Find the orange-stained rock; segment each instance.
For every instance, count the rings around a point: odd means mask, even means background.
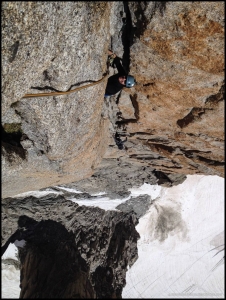
[[[223,3],[217,2],[170,2],[164,3],[148,2],[142,7],[135,2],[130,4],[133,26],[140,26],[139,31],[137,27],[133,37],[133,42],[130,48],[130,73],[136,77],[137,85],[130,90],[125,89],[135,109],[136,121],[119,119],[117,130],[128,137],[128,149],[125,155],[125,160],[134,164],[138,162],[168,173],[195,174],[200,174],[224,176],[224,30]],[[125,108],[121,108],[121,97],[118,106],[123,115]],[[105,157],[112,157],[112,151],[108,151]]]

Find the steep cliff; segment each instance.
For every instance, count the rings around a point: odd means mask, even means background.
[[[120,298],[125,279],[127,265],[132,265],[137,257],[136,244],[138,237],[135,227],[137,220],[130,208],[122,208],[123,212],[115,211],[107,212],[75,205],[64,197],[49,196],[45,198],[9,198],[23,192],[66,184],[90,193],[106,191],[111,198],[129,196],[128,188],[146,183],[170,186],[181,183],[188,174],[216,175],[224,177],[224,2],[82,2],[39,2],[2,2],[2,195],[3,209],[2,250],[16,238],[27,240],[27,247],[20,251],[21,267],[21,297],[96,297]],[[101,80],[107,70],[107,51],[110,47],[121,58],[125,70],[136,77],[137,84],[131,89],[125,88],[117,95],[104,99],[107,76],[98,84],[67,95],[45,97],[23,98],[24,94],[59,91],[66,91]],[[113,137],[116,132],[126,141],[124,150],[118,150]],[[46,287],[41,274],[48,274]],[[110,67],[109,76],[117,71]],[[61,271],[67,275],[63,281]],[[38,272],[33,272],[34,265]]]
[[[129,59],[129,70],[136,78],[138,84],[129,90],[125,89],[117,99],[118,104],[115,110],[113,128],[128,138],[126,154],[120,157],[128,163],[147,165],[167,174],[175,173],[186,174],[200,174],[224,176],[224,45],[224,37],[223,2],[129,2],[125,7],[125,12],[127,23],[123,31],[127,38],[122,36],[123,48]],[[115,147],[107,150],[104,158],[111,158],[117,156],[118,152]],[[117,46],[116,53],[123,54]]]
[[[67,183],[90,177],[101,165],[114,163],[116,159],[131,165],[131,173],[134,166],[143,168],[148,166],[167,174],[203,174],[224,176],[224,2],[49,2],[3,2],[2,27],[2,122],[4,137],[2,145],[3,197],[56,184]],[[103,96],[107,78],[97,85],[68,95],[34,98],[21,98],[28,93],[64,91],[101,79],[106,69],[107,48],[112,48],[122,60],[125,69],[136,77],[137,85],[130,89],[125,89],[118,95],[104,101]],[[126,151],[119,151],[114,142],[112,136],[116,131],[122,136],[127,136]],[[116,71],[111,68],[110,75]]]
[[[3,197],[30,190],[49,186],[53,184],[74,181],[91,175],[96,166],[100,163],[107,144],[107,130],[106,121],[101,118],[104,90],[107,78],[99,84],[76,93],[55,97],[31,98],[21,99],[25,94],[43,91],[50,92],[54,90],[65,91],[101,79],[106,71],[106,55],[110,38],[110,27],[109,12],[112,6],[106,2],[3,2],[2,29],[3,47],[2,52],[3,78],[2,121],[5,132],[12,135],[3,142],[3,184]],[[19,138],[14,138],[16,132]]]

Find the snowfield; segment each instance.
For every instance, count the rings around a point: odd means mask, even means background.
[[[145,184],[138,188],[130,189],[132,197],[148,193],[151,197],[151,206],[144,216],[139,219],[139,223],[136,228],[140,235],[138,243],[138,258],[132,267],[127,270],[126,283],[121,298],[224,298],[224,178],[216,176],[188,175],[186,180],[182,184],[169,188]],[[19,298],[20,289],[19,284],[20,272],[13,267],[2,263],[2,298]],[[113,209],[130,198],[110,200],[106,197],[94,201],[70,199],[81,205],[99,206],[104,209]],[[16,260],[17,247],[11,243],[1,259],[11,258]],[[23,242],[16,245],[23,247]],[[34,192],[37,197],[38,192]]]

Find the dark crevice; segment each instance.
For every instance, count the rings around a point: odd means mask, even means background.
[[[18,51],[19,45],[19,41],[16,41],[11,47],[10,49],[12,53],[12,55],[9,59],[9,61],[10,63],[14,61],[15,58]]]
[[[214,95],[212,95],[206,99],[205,104],[208,106],[215,105],[219,104],[217,103],[224,100],[225,90],[225,85],[223,84],[220,89],[218,93]]]
[[[117,121],[114,123],[118,125],[132,123],[137,123],[137,120],[135,119],[122,119],[124,120]]]
[[[95,285],[97,292],[97,298],[111,298],[112,294],[114,294],[113,280],[114,276],[112,269],[112,268],[104,266],[98,266],[95,271],[92,275],[92,280],[96,283]],[[120,298],[120,291],[116,291],[116,293]],[[102,295],[104,294],[105,296],[103,297]]]
[[[51,76],[49,75],[47,70],[44,70],[43,73],[44,77],[44,81],[51,81]]]
[[[189,158],[192,158],[197,156],[196,153],[211,153],[211,151],[207,151],[203,152],[205,151],[193,150],[186,150],[180,149],[185,156]]]
[[[46,86],[42,87],[31,87],[31,89],[42,90],[40,91],[45,90],[51,90],[57,92],[61,92],[61,91],[54,88],[50,86]]]
[[[19,102],[20,101],[16,101],[12,103],[11,103],[10,107],[12,108],[16,108],[18,106]],[[19,111],[16,111],[14,112],[20,116],[21,115],[17,112]]]
[[[22,146],[20,142],[26,135],[22,133],[21,128],[21,124],[5,124],[5,129],[2,125],[1,134],[1,138],[2,150],[3,150],[2,154],[6,157],[9,162],[14,162],[16,158],[15,158],[14,154],[18,155],[20,157],[24,160],[27,156],[27,152]]]
[[[130,71],[130,48],[133,43],[134,31],[132,24],[131,14],[129,9],[128,2],[126,1],[123,2],[124,7],[124,11],[126,15],[126,16],[125,20],[124,18],[122,19],[123,23],[122,34],[121,38],[124,52],[123,51],[122,64],[126,72],[129,73]]]
[[[121,90],[117,96],[116,100],[116,104],[118,104],[121,96]]]
[[[177,126],[178,124],[180,128],[183,128],[187,126],[191,123],[195,121],[200,118],[202,114],[204,114],[206,109],[205,108],[201,108],[195,107],[189,112],[190,113],[183,118],[184,119],[179,119],[177,122]]]
[[[205,134],[197,133],[199,134],[189,133],[185,133],[188,135],[194,137],[198,137],[203,138],[203,137],[207,139],[211,138],[213,141],[216,141],[224,143],[224,140],[216,137],[211,137]]]
[[[60,90],[58,90],[50,86],[46,86],[42,87],[31,87],[31,89],[44,90],[51,90],[57,92],[63,92]],[[92,83],[97,81],[89,80],[85,80],[87,81],[82,81],[76,84],[71,85],[68,90],[67,90],[64,92],[69,91],[74,87],[80,86],[81,84],[88,83]]]
[[[150,82],[152,83],[143,84],[143,86],[154,86],[156,84],[154,82]]]
[[[154,148],[158,151],[162,151],[160,150],[166,151],[170,153],[173,153],[175,150],[175,148],[170,146],[167,146],[163,144],[153,143],[152,142],[147,144],[150,146],[154,146]]]
[[[200,119],[201,115],[205,113],[207,109],[208,110],[212,110],[213,109],[212,107],[216,106],[219,102],[224,100],[225,89],[225,85],[223,84],[220,89],[218,93],[207,98],[205,102],[205,107],[201,107],[201,108],[196,107],[192,108],[192,109],[189,114],[184,117],[183,119],[179,119],[177,122],[177,125],[181,128],[183,128],[187,126],[191,123]]]
[[[205,162],[209,165],[220,166],[225,166],[225,162],[221,162],[209,159],[199,155],[196,157],[201,161]]]
[[[62,91],[54,88],[50,86],[37,87],[38,86],[32,87],[31,88],[31,89],[42,90],[40,91],[46,90],[50,90],[56,92],[65,92],[69,91],[74,87],[80,86],[81,84],[90,83],[97,82],[93,80],[86,80],[75,84],[72,84],[66,91]],[[43,80],[45,81],[49,81],[49,83],[52,79],[53,78],[49,75],[48,70],[44,70],[43,72],[44,78]],[[104,73],[103,76],[105,75]]]
[[[147,143],[152,144],[152,143],[154,144],[158,144],[162,143],[160,144],[164,143],[164,145],[167,144],[171,143],[170,142],[170,141],[160,137],[158,138],[152,138],[150,139],[138,137],[136,138],[144,141],[144,139]]]
[[[147,2],[145,1],[140,1],[142,2],[137,2],[137,8],[135,12],[134,12],[136,19],[136,24],[135,22],[136,28],[135,33],[136,37],[140,38],[143,34],[146,29],[149,22],[146,17],[144,12],[145,12],[147,6]]]
[[[134,133],[130,133],[130,136],[141,135],[154,135],[152,133],[146,132],[136,132]]]
[[[128,157],[132,158],[136,158],[137,160],[141,160],[145,161],[150,160],[155,160],[164,159],[164,157],[162,156],[154,157],[151,155],[147,156],[149,155],[144,156],[141,154],[142,155],[132,154]]]
[[[135,95],[130,95],[130,98],[134,108],[135,112],[134,114],[137,121],[139,120],[139,107],[137,99],[137,94],[133,94]]]
[[[24,160],[26,159],[27,155],[27,151],[21,147],[15,146],[6,142],[3,142],[2,140],[2,153],[6,158],[9,162],[13,163],[15,161],[15,157],[14,154],[18,155],[20,157]]]
[[[168,183],[172,184],[173,182],[168,176],[167,174],[161,171],[154,170],[153,172],[156,177],[158,180],[158,185],[165,184],[163,183]]]
[[[5,124],[5,129],[1,124],[1,138],[2,142],[10,144],[10,145],[18,147],[23,148],[21,144],[20,145],[21,136],[22,138],[21,124]]]

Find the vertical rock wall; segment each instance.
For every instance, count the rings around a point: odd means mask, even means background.
[[[118,151],[112,136],[110,140],[111,147],[105,155],[105,159],[119,158],[121,163],[126,163],[134,166],[151,167],[168,175],[177,173],[182,174],[203,174],[224,176],[224,50],[224,2],[124,2],[124,15],[125,23],[121,36],[122,44],[115,43],[114,51],[123,58],[124,64],[131,75],[135,76],[137,83],[133,88],[123,90],[121,94],[112,99],[106,108],[110,117],[112,125],[111,129],[112,133],[117,131],[123,139],[127,136],[126,151]],[[115,114],[110,113],[113,107]],[[116,34],[113,39],[117,39]]]
[[[223,2],[142,2],[3,2],[2,23],[2,96],[2,129],[4,134],[2,154],[3,168],[3,197],[52,185],[72,182],[89,177],[106,163],[103,158],[114,165],[116,159],[139,168],[150,167],[167,175],[182,174],[203,174],[224,176],[224,6]],[[135,87],[123,91],[107,101],[103,99],[107,78],[99,84],[72,94],[59,96],[21,99],[25,93],[66,91],[101,79],[106,69],[106,55],[109,47],[121,58],[126,71],[135,76],[137,83]],[[123,137],[127,136],[126,151],[118,151],[113,138],[116,131]],[[110,76],[117,70],[110,69]]]
[[[60,91],[65,91],[94,82],[101,79],[106,71],[107,48],[110,41],[110,30],[109,13],[112,3],[103,2],[3,2],[2,7],[2,88],[2,128],[8,136],[3,142],[2,158],[3,164],[3,197],[9,195],[49,186],[58,183],[75,181],[90,175],[101,160],[106,148],[107,121],[101,118],[104,91],[107,77],[99,84],[68,95],[21,99],[25,94],[34,93]],[[15,133],[21,134],[19,138],[15,140]],[[19,150],[23,152],[23,156],[18,154]]]
[[[120,298],[125,279],[127,265],[132,264],[137,258],[136,244],[138,236],[135,230],[136,220],[133,214],[80,207],[60,197],[14,199],[6,197],[23,192],[66,183],[80,182],[84,189],[103,188],[109,192],[111,186],[115,188],[111,195],[127,195],[127,188],[144,182],[177,184],[184,180],[186,174],[200,174],[224,176],[224,2],[75,2],[2,2],[2,154],[3,222],[2,237],[3,249],[16,239],[26,239],[26,248],[20,251],[21,264],[21,297],[55,297]],[[66,91],[99,80],[106,70],[106,55],[109,47],[121,58],[125,69],[136,78],[137,84],[130,90],[125,88],[121,93],[107,100],[103,98],[107,78],[99,84],[72,94],[60,96],[22,99],[24,94],[41,92]],[[113,138],[116,131],[127,140],[125,151],[118,150]],[[111,68],[110,75],[116,71]]]

